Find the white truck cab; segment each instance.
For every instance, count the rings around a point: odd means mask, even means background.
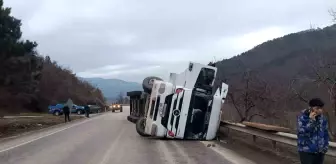
[[[190,62],[187,69],[183,72],[179,74],[171,73],[169,81],[167,82],[160,80],[152,79],[152,87],[149,100],[146,111],[145,116],[142,121],[144,128],[144,134],[157,137],[161,137],[181,139],[211,140],[215,138],[221,119],[221,109],[228,92],[228,84],[222,83],[221,87],[214,89],[214,82],[217,71],[216,67],[209,66]]]

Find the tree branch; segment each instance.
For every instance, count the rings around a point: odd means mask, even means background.
[[[233,94],[232,93],[228,93],[229,98],[231,99],[232,103],[235,108],[237,112],[240,117],[241,120],[243,117],[241,112],[237,105]]]
[[[332,19],[335,23],[336,21],[336,11],[332,9],[330,9],[329,12],[332,17]]]
[[[254,115],[249,116],[247,120],[250,121],[256,116],[259,116],[265,119],[266,119],[266,116],[262,114],[258,113],[256,114],[252,114]]]
[[[299,100],[304,102],[308,103],[308,99],[307,99],[303,96],[302,95],[302,94],[297,91],[294,87],[294,84],[297,79],[292,79],[290,84],[290,88],[293,92],[298,99],[299,97]]]

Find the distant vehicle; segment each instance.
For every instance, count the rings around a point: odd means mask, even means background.
[[[64,106],[63,104],[55,104],[57,105],[52,106],[54,105],[50,105],[48,106],[49,112],[49,113],[54,115],[57,116],[62,115],[63,114],[63,110],[62,110]]]
[[[112,108],[112,112],[115,112],[116,110],[120,110],[118,111],[123,112],[123,108],[121,104],[112,104],[111,107]]]
[[[128,92],[127,95],[130,96],[130,115],[127,119],[136,123],[136,130],[140,136],[152,136],[164,138],[184,139],[205,140],[210,140],[214,139],[219,128],[221,117],[221,107],[227,95],[228,89],[228,84],[222,83],[218,86],[214,86],[214,82],[218,68],[191,62],[185,71],[179,74],[171,73],[169,81],[166,82],[159,78],[155,77],[144,78],[143,85],[144,92],[138,91]]]
[[[90,109],[90,113],[100,113],[102,108],[100,106],[96,105],[88,105]]]

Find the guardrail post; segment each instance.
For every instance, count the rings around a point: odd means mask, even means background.
[[[253,142],[256,142],[256,137],[257,139],[256,135],[253,135]]]
[[[272,140],[272,145],[273,149],[276,149],[276,141]]]

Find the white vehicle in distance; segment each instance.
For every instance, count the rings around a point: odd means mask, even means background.
[[[171,73],[170,78],[168,82],[163,81],[158,78],[153,78],[152,80],[144,79],[145,84],[145,80],[152,87],[149,91],[144,88],[147,93],[150,92],[150,96],[146,100],[146,105],[144,105],[144,117],[139,118],[136,123],[137,132],[142,136],[151,136],[163,138],[185,139],[206,140],[213,140],[216,136],[220,124],[221,116],[221,109],[228,92],[228,84],[222,83],[220,87],[214,89],[214,83],[217,71],[216,67],[209,66],[190,62],[188,68],[183,72],[179,74]]]

